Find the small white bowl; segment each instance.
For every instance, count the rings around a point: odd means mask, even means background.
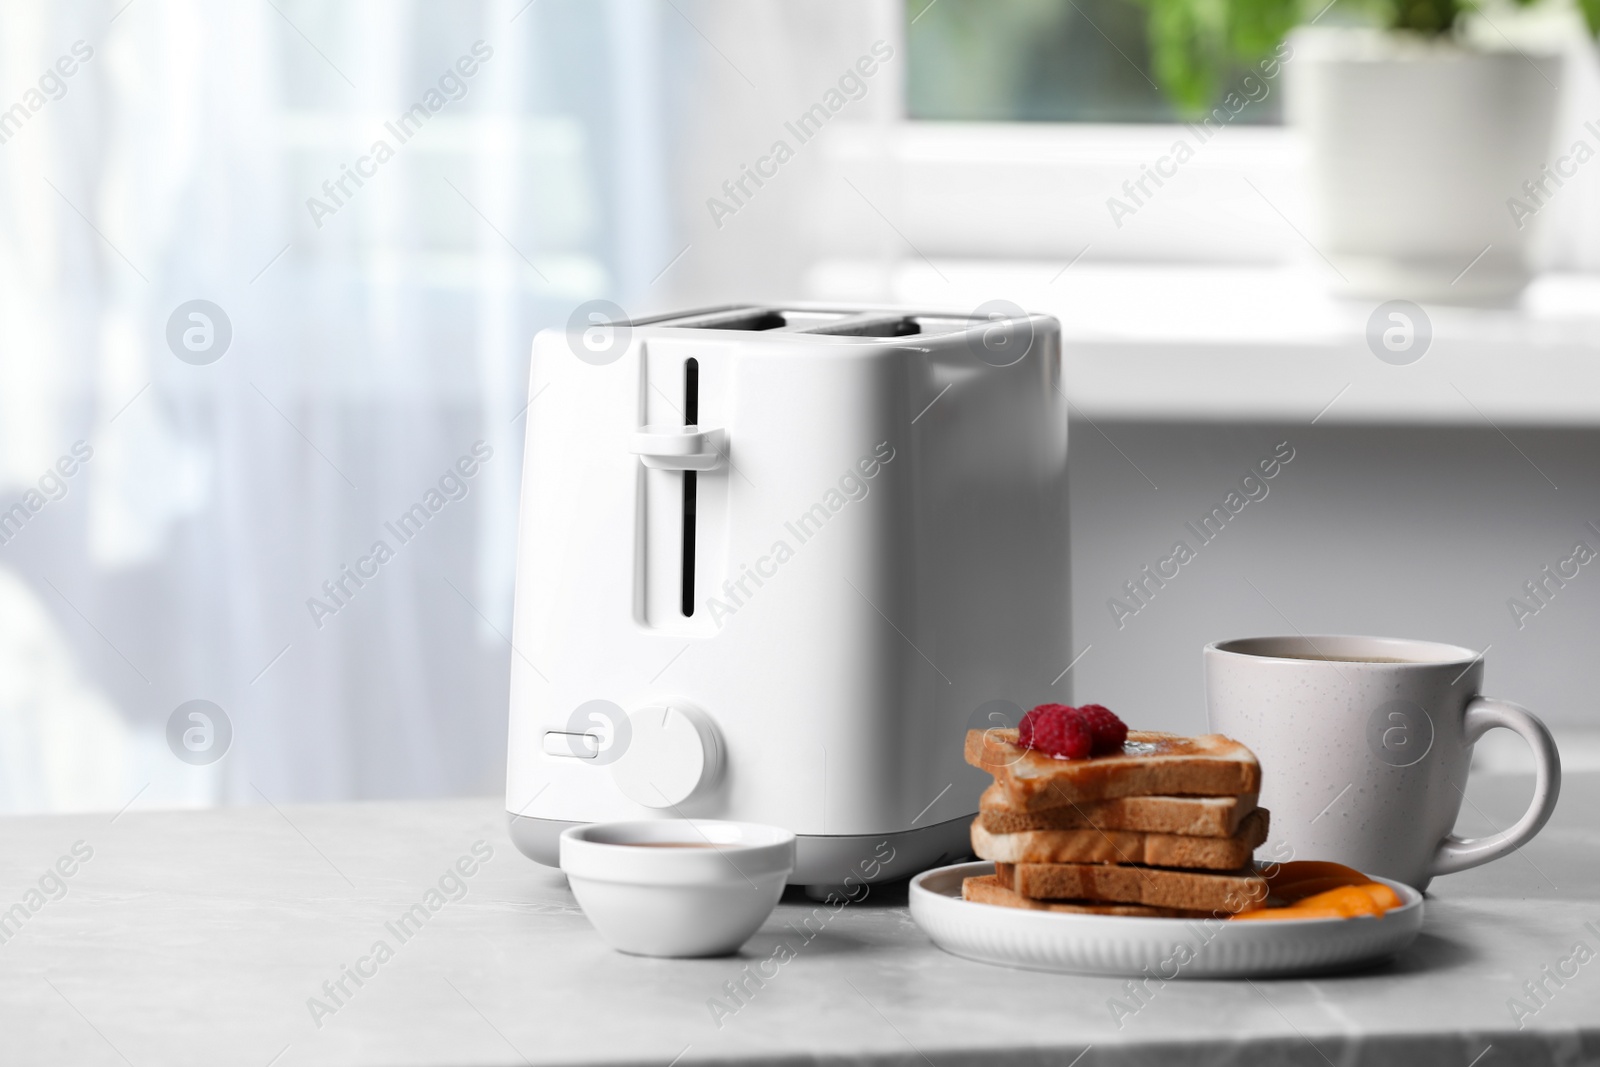
[[[600,823],[570,828],[559,836],[559,859],[576,899],[602,939],[621,952],[655,957],[700,957],[732,954],[758,929],[776,906],[795,863],[795,835],[788,830],[756,823],[679,819]]]

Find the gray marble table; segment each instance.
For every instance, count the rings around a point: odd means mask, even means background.
[[[1119,1026],[1107,1006],[1123,982],[1022,972],[963,961],[935,949],[909,919],[903,887],[883,889],[840,912],[766,984],[734,1004],[725,988],[815,906],[792,893],[739,959],[662,961],[624,957],[600,944],[559,877],[522,858],[509,843],[495,799],[158,812],[0,819],[0,946],[0,1064],[287,1067],[315,1064],[441,1065],[735,1062],[949,1064],[1269,1063],[1488,1066],[1515,1063],[1600,1063],[1600,959],[1572,962],[1577,943],[1600,950],[1600,775],[1571,775],[1553,822],[1526,852],[1434,884],[1422,938],[1397,960],[1369,974],[1312,980],[1171,982]],[[1532,788],[1524,777],[1475,778],[1461,829],[1474,833],[1512,820]],[[1549,995],[1532,1001],[1523,983],[1542,981]],[[427,918],[400,925],[416,903]]]

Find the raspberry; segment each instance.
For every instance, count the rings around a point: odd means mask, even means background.
[[[1075,708],[1059,704],[1044,704],[1036,707],[1027,713],[1019,724],[1019,744],[1056,758],[1067,759],[1082,759],[1091,756],[1094,745],[1094,738],[1087,725]]]
[[[1093,751],[1096,756],[1121,752],[1128,734],[1128,728],[1118,717],[1103,705],[1089,704],[1077,708],[1078,714],[1093,736]]]

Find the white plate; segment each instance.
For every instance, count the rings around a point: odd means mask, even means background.
[[[964,901],[960,893],[963,878],[994,873],[992,862],[951,865],[924,872],[910,882],[911,916],[936,945],[948,952],[977,961],[1050,972],[1161,978],[1235,978],[1337,971],[1380,961],[1406,948],[1420,932],[1423,915],[1422,894],[1406,885],[1378,878],[1400,895],[1403,904],[1379,917],[1232,922],[1221,919],[1148,918],[1035,911]]]

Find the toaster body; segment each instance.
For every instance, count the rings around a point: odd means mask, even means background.
[[[969,854],[969,826],[988,776],[963,762],[967,729],[1014,723],[1023,707],[1069,697],[1069,565],[1066,477],[1067,417],[1056,320],[1033,314],[990,327],[963,316],[839,308],[753,307],[544,331],[534,340],[519,532],[508,743],[507,804],[512,840],[532,859],[555,866],[559,832],[577,823],[638,818],[717,818],[777,824],[799,835],[795,884],[836,887],[900,877]]]

